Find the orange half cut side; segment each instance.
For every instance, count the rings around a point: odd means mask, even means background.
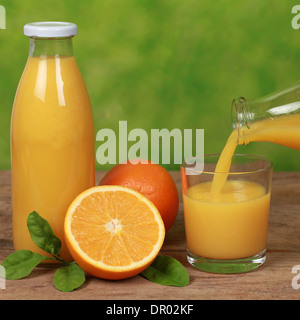
[[[89,189],[77,196],[68,209],[65,219],[64,229],[67,246],[74,259],[82,269],[94,276],[106,279],[122,279],[134,276],[149,266],[158,254],[163,244],[165,236],[164,223],[157,209],[151,201],[137,191],[121,186],[98,186]]]

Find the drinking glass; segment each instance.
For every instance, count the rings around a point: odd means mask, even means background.
[[[273,166],[271,161],[260,157],[240,154],[235,154],[232,159],[231,167],[229,172],[215,172],[215,168],[219,158],[219,154],[194,157],[185,161],[181,167],[181,173],[184,213],[187,253],[187,260],[191,265],[199,270],[216,273],[240,273],[254,270],[261,266],[266,260],[266,248],[272,177]],[[203,163],[203,170],[200,170],[196,163]],[[218,184],[217,188],[212,189],[213,184]],[[211,190],[219,190],[217,193]]]

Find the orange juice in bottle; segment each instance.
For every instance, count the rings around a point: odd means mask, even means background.
[[[233,100],[232,105],[232,125],[235,130],[232,134],[232,138],[236,140],[237,144],[248,144],[249,142],[260,141],[270,142],[288,147],[293,149],[300,150],[300,83],[297,83],[284,90],[278,91],[267,96],[253,100],[249,100],[242,97]]]
[[[94,147],[94,127],[92,111],[88,94],[82,77],[72,52],[72,37],[77,34],[77,26],[71,23],[57,22],[41,22],[24,25],[24,34],[30,38],[30,45],[29,56],[15,96],[11,122],[11,155],[13,239],[15,250],[26,249],[43,254],[46,254],[34,244],[27,229],[27,217],[32,211],[36,211],[49,222],[55,234],[62,242],[61,257],[66,260],[72,259],[66,247],[64,240],[63,224],[66,211],[72,200],[81,192],[95,184]]]

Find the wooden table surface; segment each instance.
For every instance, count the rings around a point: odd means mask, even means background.
[[[261,268],[255,271],[241,274],[212,274],[199,271],[190,266],[186,259],[183,211],[180,183],[180,177],[178,172],[172,172],[173,177],[176,182],[180,196],[180,208],[175,224],[167,234],[161,253],[172,256],[180,261],[188,270],[190,277],[190,284],[183,288],[163,286],[152,283],[139,275],[129,279],[117,281],[109,281],[95,278],[87,275],[87,280],[82,287],[72,292],[63,293],[55,289],[53,282],[54,269],[35,268],[31,275],[24,279],[5,282],[6,288],[0,290],[0,300],[28,299],[37,300],[47,299],[78,300],[88,299],[107,300],[164,300],[241,299],[300,299],[300,289],[293,288],[292,281],[297,274],[292,273],[292,267],[299,265],[299,277],[300,279],[300,173],[274,173],[269,224],[267,261]],[[9,171],[0,171],[0,262],[13,251],[11,217],[11,203],[10,196],[11,192]],[[96,172],[96,183],[103,176],[104,172]],[[300,281],[295,278],[293,282],[300,285]]]

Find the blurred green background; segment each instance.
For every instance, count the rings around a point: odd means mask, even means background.
[[[1,0],[0,4],[6,8],[6,29],[0,31],[0,169],[10,169],[10,151],[9,140],[10,118],[15,91],[27,58],[29,41],[23,34],[23,25],[29,22],[51,20],[76,22],[79,28],[79,35],[74,38],[74,52],[89,92],[93,108],[96,132],[102,128],[118,129],[119,120],[128,120],[128,130],[141,127],[149,133],[152,128],[205,129],[205,153],[216,153],[221,151],[231,131],[231,118],[230,111],[232,99],[241,96],[251,99],[263,96],[299,80],[300,60],[300,30],[294,30],[291,25],[292,16],[291,9],[298,1],[264,0],[220,0],[216,1],[192,0],[89,0],[85,1],[71,0]],[[237,152],[255,154],[267,157],[273,161],[275,170],[300,171],[300,152],[268,143],[253,143],[247,146],[239,146]],[[166,169],[178,169],[178,165],[168,165]],[[108,169],[104,166],[97,165],[97,169]],[[95,148],[99,147],[100,142],[95,142]]]

